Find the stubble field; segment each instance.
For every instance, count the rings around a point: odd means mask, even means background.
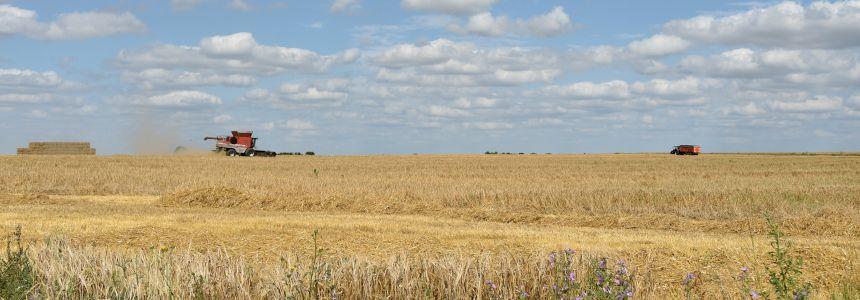
[[[21,225],[34,272],[33,294],[51,297],[149,297],[304,298],[327,297],[350,298],[382,297],[407,298],[548,298],[565,295],[588,291],[588,275],[599,271],[600,258],[608,258],[610,274],[623,282],[608,288],[634,293],[638,297],[706,297],[745,298],[751,290],[767,290],[770,243],[765,215],[777,221],[792,244],[792,254],[803,258],[801,281],[813,283],[815,296],[851,294],[860,284],[860,156],[738,155],[704,155],[690,158],[655,154],[623,155],[417,155],[403,156],[232,158],[217,156],[110,156],[106,157],[0,156],[0,226],[6,233]],[[569,280],[573,271],[580,277]]]

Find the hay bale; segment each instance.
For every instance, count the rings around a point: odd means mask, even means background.
[[[204,207],[235,207],[242,206],[251,201],[251,197],[247,194],[234,188],[217,186],[219,187],[203,187],[184,190],[162,195],[160,199],[161,204],[165,206],[181,206]]]
[[[96,150],[92,148],[88,142],[30,142],[28,148],[17,148],[17,154],[22,155],[96,155]]]

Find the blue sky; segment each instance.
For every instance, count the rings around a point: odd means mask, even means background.
[[[101,154],[167,152],[178,146],[209,148],[202,136],[223,134],[232,129],[254,130],[264,148],[280,151],[314,151],[325,154],[528,152],[564,153],[666,151],[674,144],[697,143],[706,151],[859,151],[860,143],[860,1],[828,2],[628,1],[394,0],[277,1],[243,0],[90,1],[0,0],[0,127],[6,135],[0,142],[0,153],[9,153],[33,140],[91,141]]]

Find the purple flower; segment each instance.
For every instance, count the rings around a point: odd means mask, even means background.
[[[743,273],[747,273],[749,270],[749,268],[747,267],[741,267],[740,269]]]
[[[520,296],[522,297],[520,298],[526,298],[530,295],[525,291],[522,291]]]
[[[620,261],[619,259],[617,263],[619,267],[619,269],[618,273],[622,275],[627,275],[628,273],[628,269],[626,263],[622,258]]]
[[[760,295],[755,291],[754,290],[750,292],[750,295],[751,299],[757,300],[755,299],[760,299]]]
[[[695,275],[692,273],[688,273],[684,279],[682,283],[682,284],[686,286],[690,284],[695,278]]]
[[[598,285],[603,285],[603,284],[605,281],[605,279],[603,275],[599,273],[597,275],[598,281]]]
[[[572,255],[576,253],[576,251],[571,249],[567,249],[563,251],[568,255]]]
[[[575,272],[570,272],[568,277],[571,282],[575,282],[576,280],[576,276]]]
[[[554,267],[556,260],[556,256],[555,252],[551,253],[550,252],[549,259],[550,265]]]
[[[492,281],[488,280],[487,279],[486,283],[490,288],[495,290],[496,289],[497,289],[496,283],[495,285]]]
[[[599,260],[598,264],[598,268],[601,269],[605,269],[606,267],[606,260],[607,259],[603,258]]]

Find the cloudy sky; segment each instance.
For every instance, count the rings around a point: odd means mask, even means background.
[[[698,143],[707,151],[860,151],[860,2],[599,1],[511,0],[358,0],[304,1],[224,0],[104,1],[0,0],[0,153],[11,153],[31,140],[90,140],[101,154],[164,151],[181,145],[205,148],[202,136],[223,134],[232,129],[254,130],[264,148],[281,151],[314,151],[325,154],[422,153],[473,153],[488,150],[556,153],[666,151],[674,144]]]

